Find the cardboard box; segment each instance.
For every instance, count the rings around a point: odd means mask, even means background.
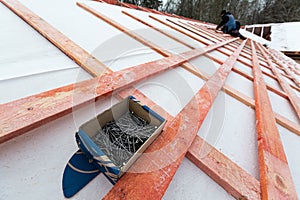
[[[130,96],[110,108],[89,121],[80,126],[79,130],[76,136],[79,147],[87,156],[104,174],[113,184],[117,181],[156,138],[162,130],[166,122],[166,120],[148,107],[141,104],[134,96]]]

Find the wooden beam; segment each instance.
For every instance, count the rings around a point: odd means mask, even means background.
[[[220,182],[226,185],[225,188],[229,191],[234,195],[237,197],[241,197],[241,190],[238,191],[240,192],[236,192],[237,190],[233,188],[232,187],[230,182],[224,180],[227,180],[219,176],[216,178],[215,173],[208,173],[212,176]],[[105,17],[106,21],[110,21],[110,24],[114,24],[112,25],[122,31],[126,32],[130,32],[128,30],[115,22],[112,21]],[[205,170],[208,171],[214,171],[212,170],[207,170],[208,166],[209,165],[205,165],[202,161],[201,163],[203,164],[201,165],[206,167]],[[141,38],[141,37],[135,34],[134,35],[134,39]],[[192,157],[193,159],[193,161],[195,161],[197,160],[196,157]],[[148,42],[147,46],[151,46],[153,44],[149,44]],[[254,193],[257,195],[257,189]],[[190,155],[195,155],[194,152]],[[168,53],[165,53],[165,55],[168,55]],[[249,180],[253,180],[255,178],[253,178]],[[199,144],[199,140],[197,140],[198,142]],[[101,20],[103,17],[102,15]],[[137,20],[140,21],[141,23],[141,20]],[[144,41],[144,39],[141,40]],[[231,192],[234,191],[236,191],[235,192]],[[85,8],[87,9],[86,6]],[[132,37],[131,34],[130,36]],[[159,48],[154,48],[157,49]],[[131,178],[126,178],[129,179]],[[88,10],[90,10],[89,8]],[[201,139],[200,141],[202,141]],[[237,169],[236,167],[235,169]],[[239,169],[238,171],[240,171]],[[195,151],[195,148],[194,149]],[[253,194],[253,191],[252,192]],[[258,194],[259,196],[259,193]]]
[[[254,109],[255,109],[255,101],[251,98],[246,95],[245,95],[231,87],[231,86],[225,84],[223,87],[223,90],[228,94],[239,101],[248,106]],[[276,120],[277,123],[294,133],[300,136],[300,127],[298,123],[293,122],[279,114],[275,112],[274,112]],[[195,75],[205,80],[208,80],[209,76],[209,75],[205,73],[191,65],[189,66],[185,66],[181,66],[184,68]]]
[[[246,73],[234,67],[232,70],[234,72],[240,75],[253,82],[254,79],[253,76]],[[288,99],[288,98],[287,94],[281,91],[276,89],[273,87],[269,85],[267,85],[267,89],[280,96],[284,98]],[[218,63],[221,64],[224,62],[214,56],[208,53],[206,54],[205,55],[205,56]]]
[[[263,79],[256,53],[256,49],[252,40],[251,43],[253,60],[254,82],[254,88],[256,111],[257,126],[256,124],[258,143],[258,149],[260,173],[260,182],[262,197],[263,200],[272,199],[297,199],[297,195],[290,171],[276,124],[275,118],[268,95],[265,83]]]
[[[241,199],[243,198],[257,200],[255,199],[260,199],[260,188],[259,181],[254,178],[254,177],[244,170],[231,160],[215,148],[209,144],[199,136],[197,135],[187,152],[186,157],[190,160],[203,171],[208,175],[217,183],[222,187],[230,194],[237,199]],[[134,88],[130,88],[122,91],[118,93],[120,97],[125,98],[129,95],[133,95],[144,103],[151,108],[155,107],[156,112],[163,114],[164,118],[167,119],[168,124],[166,126],[170,125],[170,123],[175,118],[168,114],[164,109],[157,105],[143,94]],[[162,134],[160,137],[164,138]]]
[[[188,22],[183,22],[179,21],[179,23],[180,23],[204,34],[206,34],[214,38],[215,40],[220,41],[224,40],[225,36],[224,38],[223,35],[220,34],[216,35],[216,32],[212,33],[212,32],[213,31],[206,28],[205,30],[204,26],[202,26]],[[241,54],[241,56],[245,58],[250,60],[251,62],[251,51],[245,48],[244,48]],[[232,51],[237,48],[239,44],[232,43],[227,46],[223,48],[225,48]],[[261,63],[261,66],[268,68],[270,68],[267,66],[263,63]],[[259,57],[260,60],[265,61],[262,57]]]
[[[187,105],[174,119],[171,123],[172,125],[167,127],[163,132],[164,136],[156,139],[151,146],[155,146],[155,149],[149,147],[137,162],[133,166],[134,169],[140,169],[153,166],[152,170],[142,173],[126,173],[116,184],[104,198],[105,199],[141,199],[149,196],[153,199],[160,199],[162,198],[176,171],[189,148],[212,105],[214,100],[217,96],[223,85],[246,41],[244,41],[240,47],[236,51],[218,70],[204,85],[196,95],[191,100]],[[160,153],[149,155],[153,155],[149,160],[145,155],[155,151]],[[172,145],[168,145],[169,141],[173,141]],[[182,120],[189,123],[181,123]]]
[[[191,49],[195,49],[196,48],[192,46],[183,41],[172,35],[167,32],[155,27],[152,25],[137,17],[136,17],[125,11],[122,11],[122,13],[141,23],[164,35],[185,46]]]
[[[230,194],[237,199],[251,199],[255,200],[260,199],[260,190],[258,182],[254,177],[250,175],[237,165],[232,162],[228,162],[229,159],[199,137],[196,137],[189,150],[186,156],[189,159],[203,171],[211,177],[215,181],[220,185]],[[205,157],[203,151],[210,151]],[[199,150],[202,148],[202,151]]]
[[[116,72],[107,74],[100,77],[59,88],[25,98],[0,105],[0,144],[12,138],[20,135],[26,132],[71,112],[72,108],[91,101],[120,88],[130,85],[167,70],[181,65],[189,60],[204,54],[224,44],[221,43],[208,46],[201,49],[197,49],[183,53],[178,55],[174,55],[154,61],[142,64]],[[74,96],[77,98],[80,97],[77,102],[72,101]]]
[[[106,67],[99,61],[93,56],[92,56],[86,51],[76,44],[71,40],[56,29],[34,13],[16,0],[2,0],[1,2],[27,23],[52,43],[56,46],[64,53],[89,73],[94,76],[100,76],[109,72],[105,71]],[[74,49],[78,50],[75,52],[72,50]]]
[[[280,61],[281,60],[277,58],[274,54],[275,53],[271,53],[270,55],[275,62],[280,66],[281,66],[286,73],[290,76],[292,77],[292,81],[299,87],[300,87],[300,83],[295,76],[295,74],[291,73],[289,69],[287,69],[285,65]]]
[[[76,4],[88,12],[92,14],[98,18],[104,21],[110,25],[114,27],[131,37],[143,44],[149,47],[160,54],[164,56],[170,56],[171,54],[166,52],[166,51],[159,47],[155,45],[149,41],[147,39],[143,38],[137,34],[123,26],[115,21],[100,13],[94,9],[86,5],[87,4],[77,2]]]
[[[300,136],[300,126],[297,124],[287,119],[279,114],[275,113],[276,117],[276,121],[281,125],[294,133]],[[249,106],[254,107],[253,103],[252,105],[252,100],[249,100],[246,96],[235,90],[231,87],[229,86],[225,86],[224,88],[225,92],[229,94],[238,100],[239,100]],[[199,40],[199,38],[195,37],[194,36],[163,21],[150,15],[149,16],[149,17],[173,29],[190,37],[195,40],[205,44],[208,44],[203,41],[204,40]],[[199,74],[199,70],[194,70],[193,67],[189,66],[182,66],[197,76],[205,80],[205,79],[202,71],[202,74]],[[208,76],[205,77],[208,78]]]
[[[263,49],[262,45],[258,45],[259,48],[261,53],[263,54],[269,65],[272,69],[273,72],[276,76],[281,86],[286,93],[298,117],[299,120],[300,118],[300,99],[297,95],[292,89],[290,86],[280,74],[276,67],[274,66],[272,62],[268,57],[266,52],[265,49]],[[268,53],[269,55],[271,54],[269,53]]]

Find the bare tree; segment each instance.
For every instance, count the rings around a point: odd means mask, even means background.
[[[295,21],[300,21],[300,0],[212,0],[208,1],[204,0],[180,0],[176,1],[172,0],[168,0],[168,1],[164,8],[163,7],[164,11],[169,12],[183,16],[191,18],[209,22],[217,24],[220,20],[220,14],[221,10],[227,10],[233,13],[237,20],[244,24],[269,23]]]

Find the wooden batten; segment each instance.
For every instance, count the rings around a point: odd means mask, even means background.
[[[300,99],[283,77],[281,75],[279,72],[268,57],[266,51],[263,49],[264,47],[260,45],[258,45],[259,49],[266,59],[268,63],[272,68],[273,73],[275,74],[279,82],[279,83],[283,89],[286,93],[292,105],[293,106],[298,117],[300,120]]]
[[[155,150],[160,150],[158,155],[148,158],[143,154],[139,160],[134,164],[140,168],[143,166],[150,166],[155,165],[156,169],[149,172],[141,173],[127,173],[122,177],[104,198],[105,199],[121,199],[125,198],[130,199],[140,199],[145,197],[145,192],[154,199],[161,199],[166,190],[189,147],[195,138],[199,128],[204,120],[212,105],[214,100],[223,86],[227,77],[231,70],[246,41],[244,41],[239,48],[235,51],[209,80],[204,85],[200,90],[183,109],[174,119],[171,123],[173,125],[168,127],[163,131],[165,135],[163,140],[158,139],[154,141],[155,149],[149,148],[145,151],[146,154]],[[188,121],[190,122],[184,124],[180,123],[181,120]],[[168,145],[168,141],[173,141],[172,146]],[[158,181],[160,184],[156,184]]]
[[[275,118],[268,95],[265,82],[264,82],[261,71],[259,67],[259,62],[256,55],[256,49],[253,41],[251,41],[253,61],[254,83],[254,88],[256,111],[257,126],[256,124],[258,143],[258,152],[260,171],[260,182],[262,197],[263,200],[272,199],[297,199],[297,195],[290,171],[276,124]]]

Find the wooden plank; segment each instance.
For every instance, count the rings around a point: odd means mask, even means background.
[[[251,98],[241,93],[230,86],[225,84],[223,87],[223,90],[228,94],[239,101],[252,108],[255,109],[255,101]],[[277,123],[294,133],[300,136],[300,125],[293,122],[279,114],[274,112],[276,120]],[[184,68],[195,75],[205,80],[208,80],[209,76],[209,75],[205,73],[200,70],[190,66],[189,67],[185,66],[186,67],[181,66]]]
[[[98,18],[104,21],[110,25],[114,27],[131,37],[143,44],[149,47],[160,54],[164,56],[169,56],[172,55],[161,48],[155,45],[151,42],[137,34],[123,26],[115,21],[100,13],[94,9],[88,6],[84,3],[81,3],[77,2],[76,4],[88,12],[92,14]]]
[[[235,196],[240,197],[242,192],[241,191],[243,190],[241,190],[238,192],[231,192],[234,191],[238,191],[235,189],[231,187],[233,186],[231,186],[229,181],[226,182],[224,178],[218,176],[216,179],[221,180],[222,184],[226,184],[226,187],[225,188],[230,192],[234,194]],[[115,27],[121,30],[122,31],[130,32],[127,30],[123,27],[115,22],[111,22],[113,20],[109,20],[113,25],[114,23],[114,27]],[[140,38],[141,37],[135,34],[134,36],[135,40],[136,38]],[[210,173],[211,177],[212,176],[216,173]],[[193,159],[194,161],[197,160],[197,158],[196,160],[194,156]],[[257,195],[256,193],[257,191],[256,189],[256,192],[253,192]],[[207,169],[207,165],[203,165],[206,166]],[[107,18],[105,19],[108,20]],[[148,45],[149,47],[149,44],[146,45]],[[190,154],[193,155],[195,154]],[[209,170],[212,171],[214,170]],[[140,21],[139,19],[138,21]],[[157,47],[156,49],[158,49]],[[199,141],[198,139],[197,141]],[[236,167],[235,169],[237,169]],[[240,171],[239,169],[238,171]],[[216,177],[215,175],[214,177]],[[103,19],[103,16],[102,17]],[[253,178],[252,179],[253,181]],[[235,181],[236,183],[236,180]],[[151,43],[150,46],[151,44],[152,45]]]
[[[297,124],[289,120],[277,113],[275,113],[276,117],[276,121],[281,125],[289,130],[294,133],[300,136],[300,126]],[[243,103],[254,108],[254,104],[253,100],[242,94],[236,90],[235,90],[231,87],[227,85],[224,88],[225,92]],[[150,15],[149,16],[149,17],[171,28],[188,36],[195,40],[203,43],[206,44],[203,40],[200,40],[192,35],[181,30],[154,17]],[[198,70],[192,69],[194,68],[190,66],[192,65],[185,65],[181,67],[183,67],[192,73],[201,78],[205,80],[207,80],[209,76],[207,74],[206,77],[202,71],[202,73]],[[291,85],[296,90],[300,91],[296,86],[296,88]]]
[[[267,62],[272,69],[273,72],[276,76],[281,86],[286,93],[291,103],[294,108],[295,111],[298,116],[299,120],[300,118],[300,99],[296,93],[294,92],[290,86],[286,81],[281,75],[280,73],[268,57],[266,52],[263,46],[262,45],[258,45],[259,48],[261,53],[262,53],[267,61]],[[267,54],[270,55],[270,53]]]
[[[259,181],[257,180],[247,172],[240,167],[223,154],[197,135],[195,139],[192,144],[188,150],[186,157],[192,161],[197,166],[206,173],[230,194],[237,199],[245,198],[250,200],[251,199],[255,200],[260,198],[260,188]],[[163,114],[164,118],[170,123],[174,118],[168,113],[159,106],[157,105],[143,94],[134,88],[129,88],[118,93],[123,99],[129,95],[133,95],[144,103],[151,108],[151,107],[155,107],[155,109],[158,113]],[[208,151],[204,153],[204,147]],[[169,124],[165,125],[168,126]]]
[[[278,130],[276,126],[275,116],[274,116],[264,80],[263,81],[262,73],[259,66],[259,62],[256,55],[256,49],[252,40],[251,43],[253,60],[254,82],[254,88],[256,111],[257,126],[256,124],[258,143],[258,149],[260,173],[260,182],[262,197],[263,200],[272,199],[297,199],[297,195],[284,151]]]
[[[204,38],[200,36],[201,37],[197,37],[187,32],[180,29],[165,22],[151,15],[149,15],[149,18],[153,19],[162,24],[170,28],[187,36],[193,39],[194,39],[194,40],[206,45],[208,45],[210,44],[206,42],[206,41],[200,38]]]
[[[129,13],[125,11],[122,11],[122,13],[141,23],[149,27],[166,36],[183,45],[191,49],[195,49],[194,47],[181,40],[165,31],[161,30],[162,29],[157,28],[141,19],[132,15]]]
[[[282,68],[286,73],[287,74],[293,78],[291,80],[299,87],[300,87],[300,83],[295,76],[295,74],[291,73],[289,69],[287,69],[287,68],[280,60],[280,59],[275,56],[274,53],[271,53],[270,55],[275,62],[281,67],[282,67]]]
[[[189,150],[186,156],[189,159],[203,171],[211,177],[215,181],[220,185],[230,194],[237,199],[251,199],[255,200],[260,199],[260,190],[258,181],[233,162],[230,162],[229,159],[203,140],[199,137],[196,137]],[[202,156],[205,154],[204,151],[210,151],[206,156]]]
[[[158,137],[153,143],[133,166],[133,169],[152,169],[141,173],[126,173],[109,192],[103,199],[140,199],[150,197],[153,199],[161,199],[164,194],[183,158],[195,137],[200,127],[211,107],[214,100],[217,96],[223,85],[246,41],[244,41],[240,47],[236,51],[218,70],[204,85],[196,95],[191,100],[187,105],[174,119],[171,123],[173,125],[166,127],[162,134],[162,137]],[[169,141],[172,141],[172,145],[169,145]],[[181,123],[183,119],[185,123]]]
[[[94,79],[73,84],[60,88],[52,90],[25,98],[0,105],[0,144],[10,139],[20,135],[26,132],[71,112],[72,108],[91,101],[120,88],[130,85],[167,70],[178,66],[194,58],[204,54],[232,41],[231,40],[218,44],[210,45],[201,49],[192,50],[178,55],[174,55],[154,61],[142,64],[119,71],[114,73],[110,73]],[[73,101],[74,94],[76,98],[79,97],[78,102]]]
[[[276,94],[286,99],[288,99],[288,97],[286,93],[279,90],[278,90],[272,86],[271,86],[267,84],[267,89]],[[246,73],[234,67],[232,70],[234,72],[244,77],[253,82],[254,79],[253,76]],[[205,55],[205,56],[218,63],[220,64],[224,63],[221,60],[212,55],[208,53],[206,54]]]
[[[89,73],[94,76],[100,76],[109,72],[105,71],[106,67],[99,61],[93,56],[92,56],[86,51],[76,44],[71,40],[52,26],[16,0],[2,0],[1,2],[32,27],[52,43],[56,46],[64,53]],[[76,49],[76,53],[74,50],[72,49]]]

